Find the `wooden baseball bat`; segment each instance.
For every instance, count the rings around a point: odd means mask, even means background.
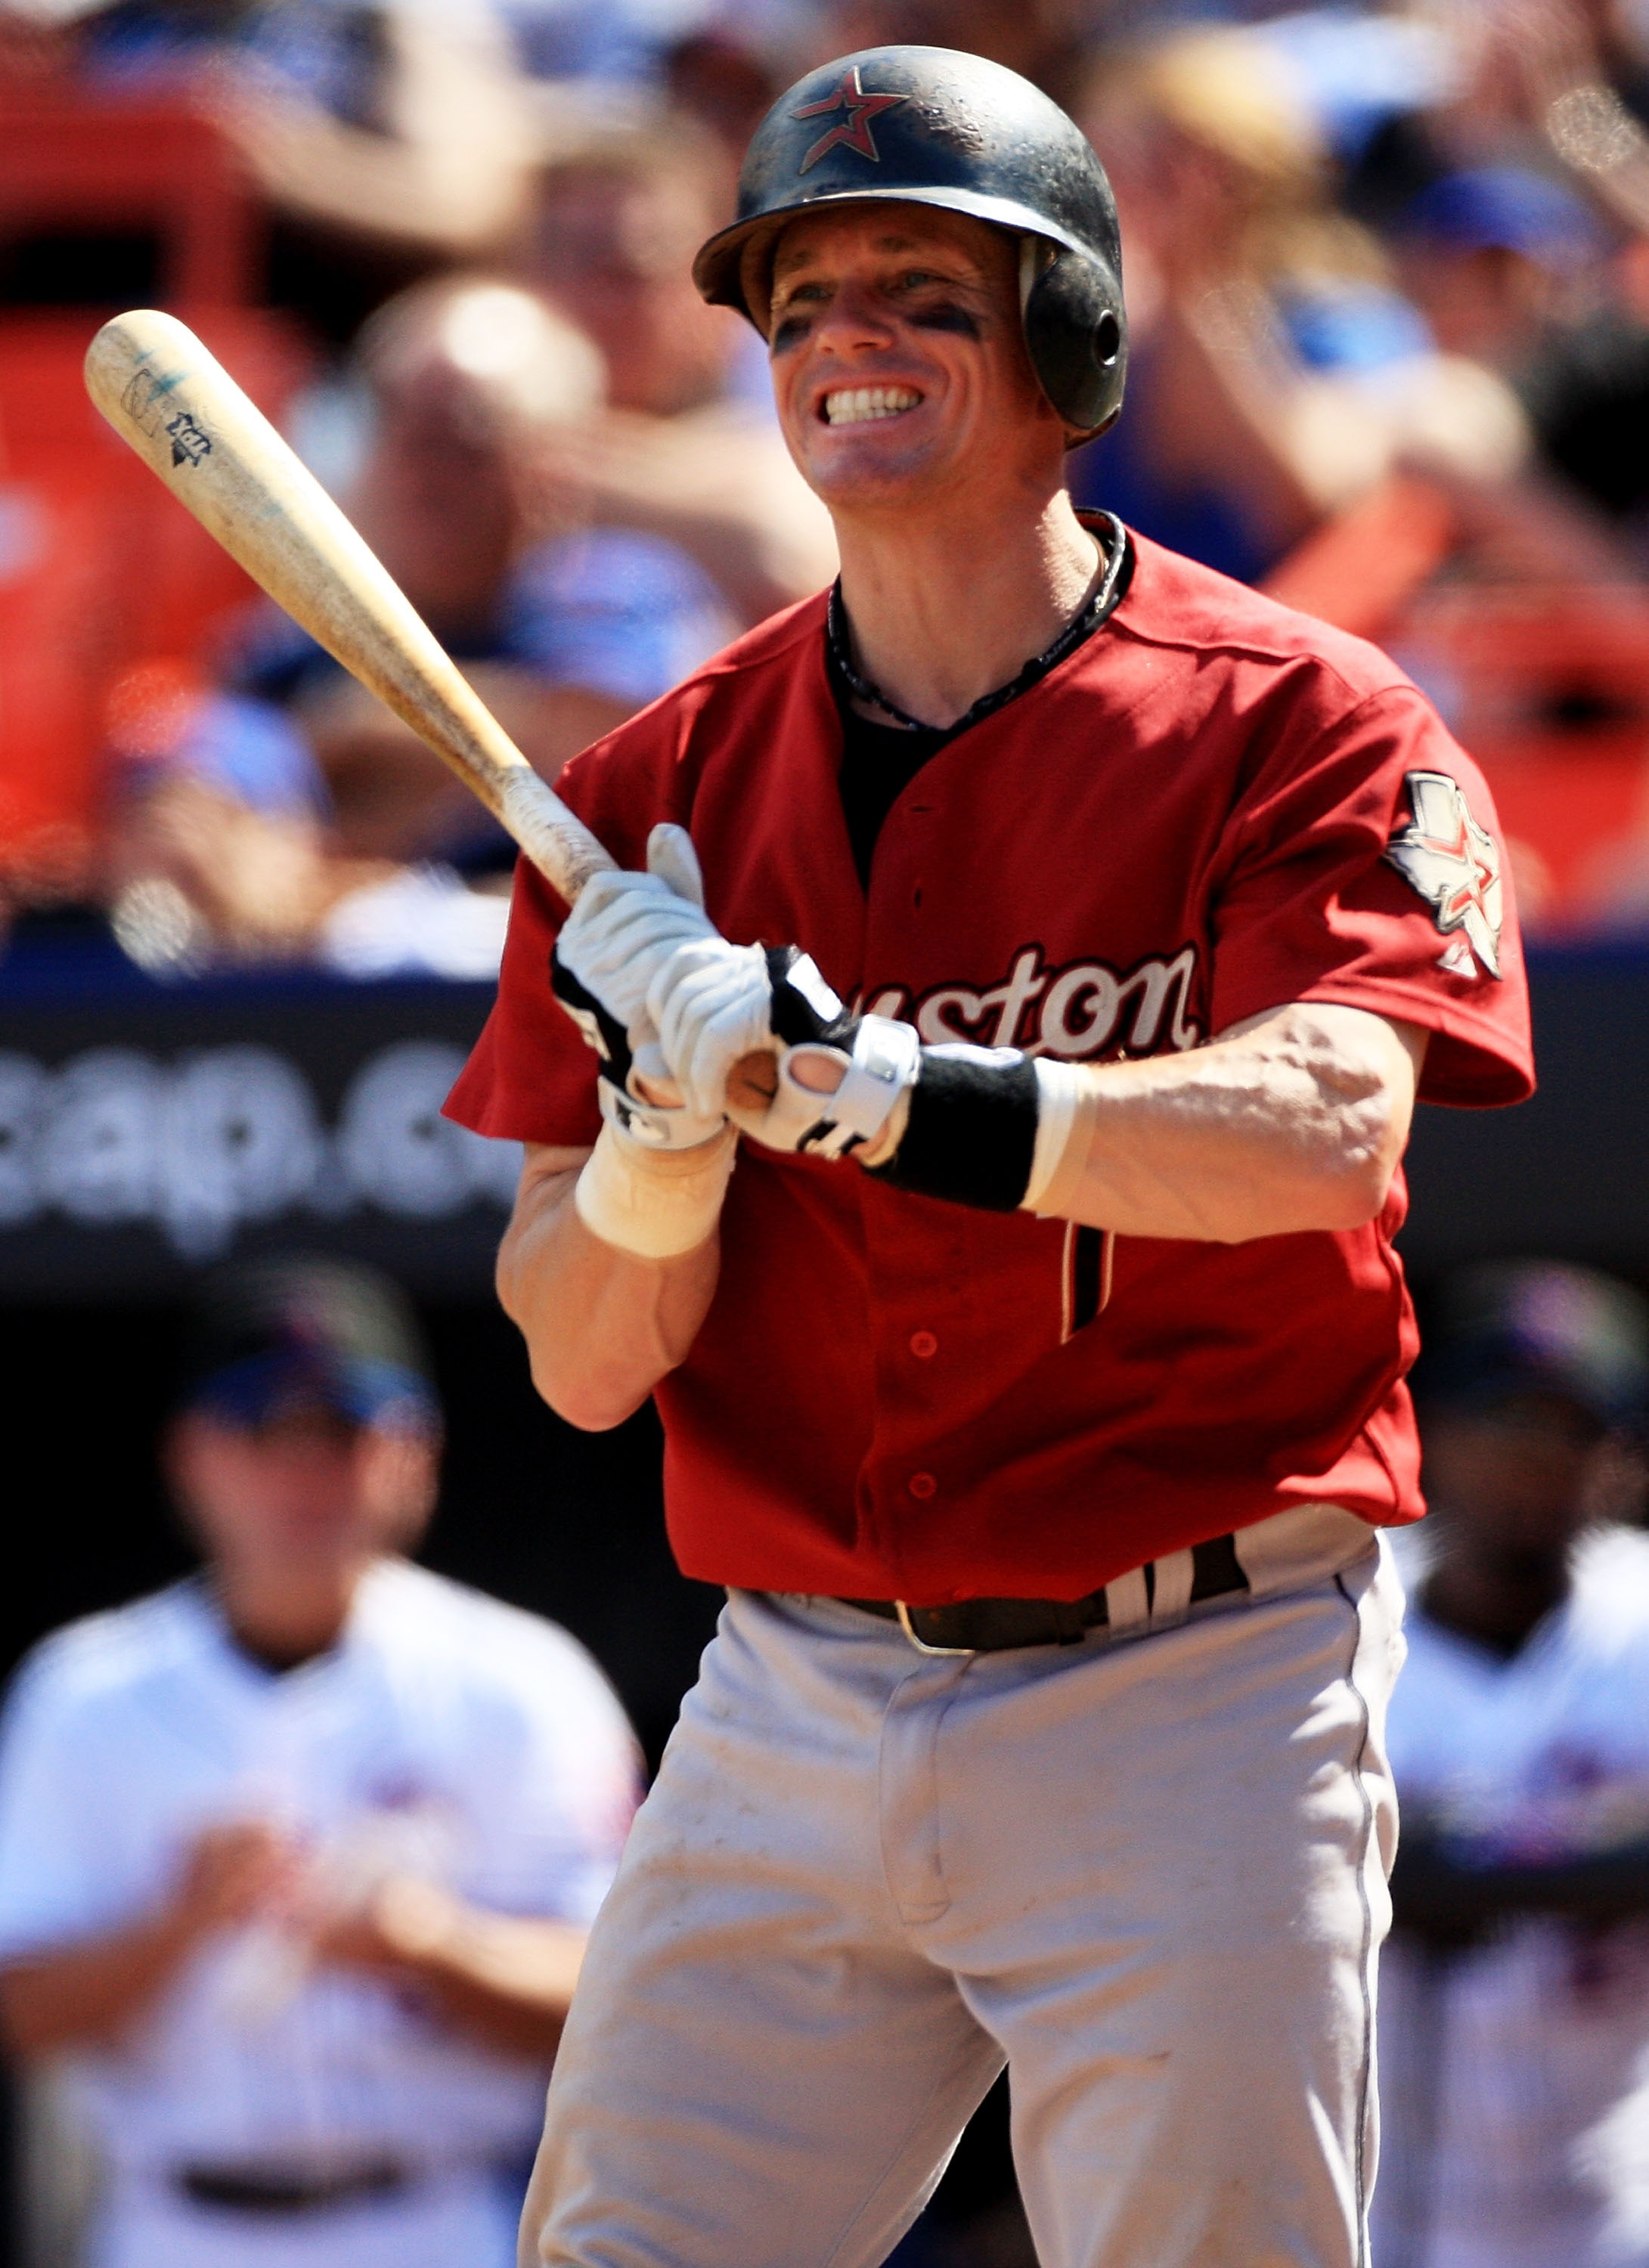
[[[539,777],[474,691],[355,527],[230,375],[186,326],[164,312],[136,309],[107,321],[93,338],[85,362],[87,392],[109,423],[261,588],[430,746],[488,806],[558,894],[571,905],[591,876],[616,864],[595,837]],[[771,1096],[777,1079],[772,1057],[749,1057],[733,1075],[741,1099]]]
[[[593,836],[540,778],[482,703],[354,526],[244,392],[186,326],[164,312],[137,309],[107,322],[92,342],[85,364],[88,393],[109,423],[259,585],[441,756],[492,811],[557,892],[571,903],[589,876],[615,864]]]

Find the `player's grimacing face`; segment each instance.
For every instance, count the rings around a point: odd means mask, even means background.
[[[806,479],[828,506],[847,510],[915,503],[924,491],[1012,477],[1020,465],[1058,461],[1064,430],[1037,384],[1023,344],[1019,305],[1018,239],[965,217],[913,204],[860,205],[793,221],[781,234],[773,260],[769,335],[777,409],[789,447]]]

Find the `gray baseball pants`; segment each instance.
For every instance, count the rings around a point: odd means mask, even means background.
[[[896,1627],[824,1599],[733,1593],[597,1925],[549,2092],[546,2130],[522,2227],[524,2268],[874,2268],[922,2208],[968,2117],[1006,2061],[1020,2180],[1042,2268],[1366,2268],[1366,2204],[1375,2159],[1373,1990],[1396,1819],[1381,1738],[1384,1708],[1401,1657],[1401,1591],[1386,1547],[1337,1507],[1307,1506],[1238,1536],[1252,1592],[1203,1604],[1173,1627],[1096,1631],[1080,1644],[960,1658],[923,1655]],[[1156,1596],[1184,1596],[1170,1572]]]

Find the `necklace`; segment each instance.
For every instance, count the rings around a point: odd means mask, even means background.
[[[839,577],[830,590],[827,613],[827,637],[831,658],[850,691],[858,701],[879,708],[906,729],[932,733],[942,730],[950,738],[991,714],[1048,674],[1073,648],[1107,619],[1120,599],[1130,547],[1127,531],[1115,513],[1100,514],[1106,525],[1106,566],[1101,580],[1086,604],[1043,652],[1029,659],[1010,682],[983,696],[948,728],[934,727],[906,713],[855,666],[848,652],[848,633]]]

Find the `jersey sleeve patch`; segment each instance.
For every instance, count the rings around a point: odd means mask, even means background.
[[[1412,815],[1410,824],[1395,830],[1383,855],[1430,908],[1438,931],[1453,940],[1439,963],[1456,974],[1476,975],[1476,963],[1491,977],[1501,977],[1499,950],[1503,914],[1503,888],[1500,850],[1492,836],[1476,821],[1460,784],[1447,773],[1416,770],[1404,775]]]

